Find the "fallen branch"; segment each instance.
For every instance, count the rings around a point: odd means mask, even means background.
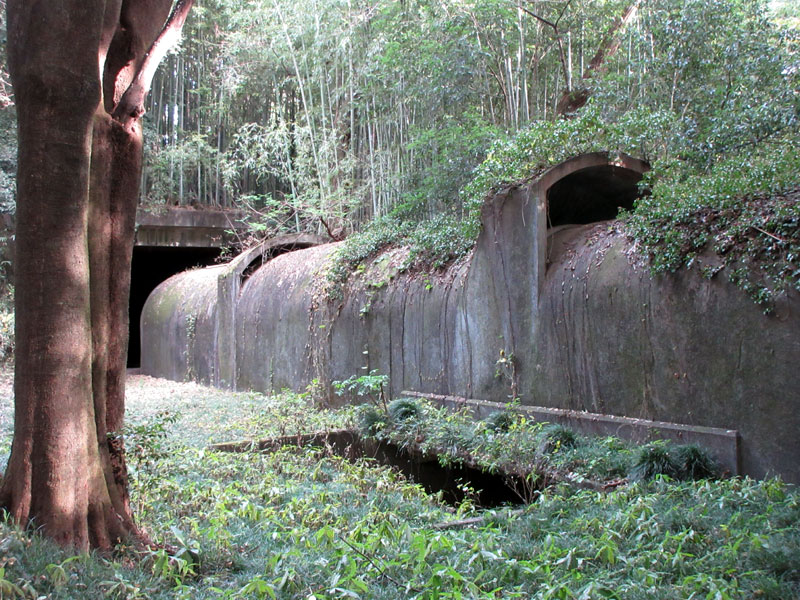
[[[468,527],[481,526],[488,520],[486,516],[482,516],[480,517],[474,517],[466,519],[454,521],[441,522],[433,525],[433,529],[440,530],[462,529]],[[508,517],[516,517],[522,515],[524,511],[523,509],[516,509],[508,513]]]
[[[768,236],[780,242],[787,243],[789,243],[789,240],[785,239],[782,238],[762,229],[753,225],[749,226],[755,230]]]

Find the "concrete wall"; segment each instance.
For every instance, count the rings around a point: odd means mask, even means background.
[[[343,301],[331,302],[323,292],[321,276],[335,243],[289,253],[268,261],[243,282],[244,266],[252,262],[252,253],[227,266],[180,274],[161,285],[149,299],[142,318],[143,372],[175,379],[194,379],[221,386],[268,391],[303,388],[315,378],[325,383],[376,369],[390,376],[393,389],[501,401],[518,395],[523,404],[739,431],[741,472],[760,477],[776,471],[791,481],[800,482],[800,368],[800,296],[791,292],[768,317],[740,290],[722,280],[707,280],[692,271],[654,279],[630,241],[609,222],[546,229],[547,191],[554,182],[589,166],[634,169],[604,155],[589,155],[559,166],[532,183],[505,190],[485,206],[482,232],[472,256],[439,274],[401,274],[402,249],[384,255],[347,283]]]
[[[184,208],[168,208],[155,212],[142,209],[137,210],[135,245],[140,246],[169,247],[218,247],[236,242],[236,231],[245,231],[247,226],[242,220],[243,215],[240,211]]]

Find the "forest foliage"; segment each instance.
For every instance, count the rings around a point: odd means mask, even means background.
[[[445,213],[463,217],[484,188],[582,151],[589,140],[654,162],[680,163],[681,172],[708,171],[721,157],[751,152],[782,137],[796,141],[800,68],[797,27],[788,4],[776,12],[763,0],[656,0],[640,4],[636,17],[620,30],[614,27],[633,2],[627,0],[536,2],[438,0],[406,2],[344,0],[252,1],[203,0],[193,13],[181,49],[164,64],[155,82],[148,109],[149,147],[143,194],[150,202],[250,207],[259,211],[272,230],[320,229],[319,216],[344,233],[391,212],[419,219]],[[555,112],[564,91],[574,92],[590,87],[595,127],[567,127]],[[613,39],[619,48],[594,71],[587,69],[592,59]],[[496,161],[511,146],[525,157],[512,156],[506,172],[497,173]],[[596,138],[597,126],[617,128],[613,139]]]
[[[562,482],[536,492],[536,502],[492,509],[477,506],[478,491],[464,483],[464,498],[454,506],[373,460],[348,461],[317,448],[288,445],[273,452],[224,453],[208,446],[209,442],[315,432],[322,428],[355,427],[363,409],[353,407],[321,412],[309,394],[286,393],[270,397],[134,376],[129,385],[127,438],[130,446],[131,496],[140,523],[164,545],[143,550],[121,545],[114,554],[71,554],[39,535],[1,524],[0,589],[4,598],[229,599],[462,598],[617,599],[760,598],[779,600],[796,597],[800,591],[800,496],[797,489],[776,479],[757,481],[745,478],[683,480],[663,475],[598,491]],[[506,410],[485,422],[474,422],[463,414],[429,414],[431,406],[395,402],[383,416],[379,435],[403,441],[425,435],[453,450],[440,460],[451,465],[468,450],[493,450],[497,460],[538,461],[586,474],[620,472],[647,453],[663,461],[666,445],[650,444],[638,450],[615,438],[586,439],[565,430],[533,423]],[[0,454],[7,455],[10,445],[10,387],[0,384]],[[9,376],[0,369],[0,383]]]
[[[710,208],[727,211],[732,199],[785,192],[797,186],[800,97],[800,10],[789,2],[758,0],[558,0],[415,0],[399,2],[388,0],[197,0],[180,47],[168,57],[155,78],[145,120],[147,147],[141,194],[145,206],[183,205],[244,208],[259,236],[307,230],[340,238],[361,230],[341,252],[339,272],[388,244],[410,245],[417,261],[434,268],[466,254],[477,236],[480,205],[491,188],[522,180],[572,155],[591,150],[622,151],[651,162],[651,195],[636,207],[628,230],[654,258],[655,269],[670,270],[690,263],[710,234],[683,226],[688,240],[669,232]],[[782,267],[750,286],[753,296],[764,298],[799,281],[797,215],[785,220],[738,220],[733,233],[760,234],[751,254],[763,255],[770,242],[785,240],[776,252]],[[14,139],[0,155],[0,203],[13,210]],[[568,119],[558,111],[567,97],[588,97],[589,102]],[[2,133],[13,127],[13,108],[2,112]],[[786,170],[770,173],[763,167],[777,160]],[[4,104],[11,103],[6,84],[2,84]]]

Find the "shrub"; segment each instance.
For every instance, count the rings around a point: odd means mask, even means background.
[[[706,449],[693,444],[680,446],[676,450],[676,456],[680,466],[681,474],[684,479],[696,480],[714,478],[718,471],[717,465]]]
[[[404,398],[399,398],[392,401],[388,406],[388,413],[390,417],[394,422],[399,423],[411,420],[417,420],[422,414],[422,410],[418,401],[414,399]]]
[[[514,416],[510,411],[505,410],[501,411],[496,411],[490,414],[485,420],[488,429],[495,432],[508,432],[514,421]]]
[[[377,435],[384,427],[386,423],[386,415],[375,406],[367,404],[359,407],[357,421],[359,430],[361,434],[370,437]]]
[[[707,172],[693,172],[678,161],[658,163],[648,177],[652,183],[652,193],[638,200],[634,212],[625,217],[627,233],[637,241],[649,257],[653,273],[668,273],[695,266],[708,278],[727,268],[728,278],[768,312],[775,297],[792,288],[800,291],[800,219],[797,208],[800,191],[800,147],[796,140],[788,139],[764,149],[720,160]]]
[[[681,474],[681,468],[679,463],[671,454],[667,445],[664,442],[658,441],[643,446],[640,450],[635,464],[629,475],[630,479],[636,481],[643,481],[652,479],[658,475],[663,475],[675,479],[679,478]]]
[[[544,436],[541,447],[542,454],[551,454],[563,448],[574,448],[577,444],[578,438],[574,431],[561,425],[555,424],[545,428],[543,432]]]

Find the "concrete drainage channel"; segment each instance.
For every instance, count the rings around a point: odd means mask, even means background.
[[[372,458],[382,465],[391,466],[410,480],[421,485],[430,494],[442,493],[443,500],[456,506],[469,495],[479,507],[492,508],[505,505],[529,503],[535,499],[542,487],[538,480],[532,485],[529,478],[516,474],[498,472],[491,473],[477,467],[462,464],[443,466],[434,453],[423,453],[415,449],[402,448],[390,443],[369,438],[364,440],[357,432],[349,430],[335,430],[326,432],[281,437],[258,441],[241,441],[216,444],[210,447],[215,450],[229,452],[271,452],[286,447],[317,447],[329,453],[353,461],[363,458]]]

